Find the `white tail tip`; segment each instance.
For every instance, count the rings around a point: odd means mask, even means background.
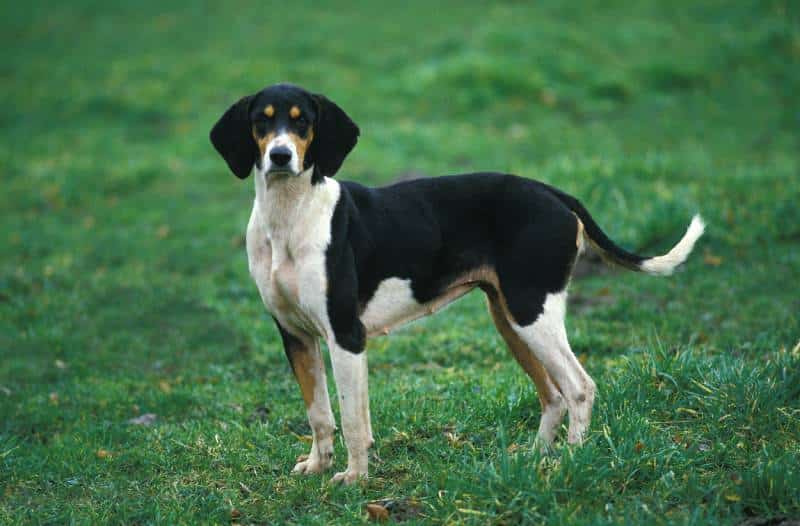
[[[705,224],[699,213],[693,217],[686,232],[680,241],[666,254],[659,256],[646,259],[640,265],[640,269],[649,274],[665,276],[672,274],[675,268],[684,262],[692,251],[697,240],[704,232],[705,228]]]

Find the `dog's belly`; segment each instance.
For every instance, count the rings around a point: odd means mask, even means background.
[[[420,303],[415,300],[411,286],[411,280],[392,277],[384,280],[380,283],[372,297],[366,305],[360,317],[369,337],[388,333],[391,329],[417,319],[431,314],[464,295],[476,286],[476,282],[456,283],[443,291],[441,295],[428,302]]]

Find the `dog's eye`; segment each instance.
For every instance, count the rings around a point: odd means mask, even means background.
[[[308,123],[306,117],[301,115],[296,120],[297,125],[301,127],[305,127]]]
[[[266,133],[268,125],[268,121],[260,119],[256,121],[254,125],[257,132],[262,135]]]

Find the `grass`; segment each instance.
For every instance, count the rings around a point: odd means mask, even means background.
[[[365,504],[386,498],[393,518],[411,523],[534,524],[644,523],[731,524],[753,517],[800,516],[800,210],[800,30],[798,7],[789,0],[663,4],[655,1],[566,4],[558,2],[388,6],[297,2],[288,7],[234,2],[219,4],[140,2],[114,6],[85,0],[56,5],[37,1],[0,5],[0,40],[5,50],[0,76],[0,167],[0,523],[241,523],[348,524],[365,522]],[[242,238],[252,199],[252,183],[234,180],[207,141],[207,131],[234,99],[281,79],[327,93],[361,125],[363,137],[339,176],[377,185],[410,173],[439,174],[488,168],[544,179],[580,197],[612,236],[629,247],[655,253],[671,245],[694,211],[701,211],[711,225],[685,271],[667,280],[609,271],[573,282],[568,326],[574,349],[600,387],[590,437],[581,449],[559,445],[552,456],[541,456],[531,448],[540,410],[534,388],[515,365],[492,327],[481,298],[473,294],[445,312],[370,343],[371,395],[377,446],[368,483],[346,488],[328,486],[326,477],[289,477],[296,456],[308,452],[308,430],[300,394],[247,271]],[[126,422],[147,412],[158,415],[154,426],[138,426]],[[345,450],[338,438],[336,468],[344,466]]]

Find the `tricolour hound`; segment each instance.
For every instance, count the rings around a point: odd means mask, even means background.
[[[223,114],[210,133],[211,141],[236,176],[243,179],[255,170],[255,198],[246,234],[249,269],[266,307],[276,321],[289,360],[302,392],[313,437],[310,455],[294,467],[294,473],[318,473],[332,466],[335,424],[328,393],[320,339],[329,347],[341,410],[342,426],[348,453],[347,469],[332,478],[349,484],[368,473],[368,449],[373,443],[367,387],[366,338],[389,333],[392,328],[432,313],[477,287],[485,291],[492,319],[517,361],[534,382],[543,408],[537,438],[545,446],[552,442],[565,412],[569,413],[568,443],[579,443],[589,425],[596,387],[569,347],[565,327],[566,290],[574,264],[587,240],[609,261],[631,270],[666,276],[686,259],[705,227],[697,215],[682,238],[665,256],[645,257],[625,251],[608,238],[577,199],[541,182],[500,173],[478,173],[422,179],[376,188],[332,179],[357,141],[360,130],[341,108],[325,97],[288,84],[277,84],[237,101]]]

